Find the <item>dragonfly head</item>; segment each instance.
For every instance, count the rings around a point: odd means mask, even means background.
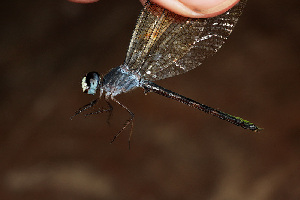
[[[82,78],[82,88],[84,93],[90,94],[94,95],[95,93],[96,95],[97,89],[99,89],[101,83],[101,79],[98,73],[96,72],[89,72],[86,76]]]

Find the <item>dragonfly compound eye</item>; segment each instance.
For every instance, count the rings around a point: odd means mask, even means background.
[[[99,87],[100,85],[100,77],[98,73],[96,72],[89,72],[84,78],[83,76],[82,83],[82,88],[84,93],[90,94],[94,95]]]

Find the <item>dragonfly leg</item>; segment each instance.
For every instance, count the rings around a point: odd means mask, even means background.
[[[134,113],[130,111],[127,107],[122,104],[117,100],[115,98],[111,97],[111,99],[121,106],[124,109],[130,114],[130,118],[126,121],[122,128],[114,137],[111,142],[112,144],[118,136],[124,131],[129,124],[131,124],[131,129],[129,139],[128,138],[129,147],[130,149],[130,141],[132,133],[133,127],[133,125]]]
[[[105,99],[106,102],[109,108],[107,110],[109,113],[106,121],[109,126],[110,124],[110,122],[109,122],[111,118],[113,109],[113,107],[107,99]]]
[[[99,109],[94,111],[96,112],[93,112],[85,114],[85,118],[86,117],[90,115],[102,113],[107,112],[109,112],[108,119],[107,118],[107,122],[109,125],[109,121],[112,113],[113,108],[111,104],[110,104],[108,100],[105,99],[106,103],[107,103],[108,107],[109,108],[105,109],[103,107],[101,108],[97,108]]]
[[[110,113],[108,117],[107,122],[110,123],[108,121],[110,118],[112,110],[112,108],[105,109],[103,108],[98,108],[98,110],[94,110],[94,112],[88,113],[84,115],[86,117],[90,115],[99,114],[100,113],[109,112]]]
[[[109,117],[108,115],[107,123],[109,123],[109,119],[110,119],[113,108],[111,104],[106,100],[107,104],[108,104],[108,108],[106,109],[102,108],[98,108],[98,110],[94,109],[94,112],[91,112],[84,115],[86,117],[90,115],[102,113],[107,112],[109,112]],[[77,110],[73,116],[72,115],[71,120],[76,116],[89,109],[96,105],[98,102],[99,98],[98,98],[94,100],[93,101]]]
[[[97,103],[99,100],[99,98],[98,98],[94,100],[88,104],[78,109],[73,116],[70,117],[71,120],[76,116],[80,114],[88,109],[92,108],[96,103],[97,105]]]

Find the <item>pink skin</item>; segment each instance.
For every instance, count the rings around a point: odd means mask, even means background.
[[[188,17],[197,18],[203,18],[212,17],[216,16],[225,12],[236,4],[239,0],[150,0],[153,2],[158,4],[163,7],[180,15]],[[77,3],[91,3],[99,1],[97,0],[69,0],[69,1]],[[140,1],[143,5],[146,1],[147,0],[140,0]]]

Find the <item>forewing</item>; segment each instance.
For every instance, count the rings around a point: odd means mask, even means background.
[[[153,3],[147,2],[141,13],[132,37],[125,61],[131,70],[136,70],[140,72],[144,79],[152,81],[171,77],[188,71],[200,65],[203,60],[217,52],[232,31],[247,1],[243,0],[225,13],[216,17],[204,19],[195,19],[183,17],[164,9]]]

